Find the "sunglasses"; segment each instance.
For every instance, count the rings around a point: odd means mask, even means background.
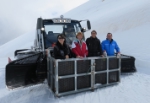
[[[65,39],[63,38],[57,38],[60,39]]]
[[[90,34],[97,34],[93,32],[93,33]]]

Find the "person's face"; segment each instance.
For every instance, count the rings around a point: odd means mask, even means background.
[[[63,38],[59,36],[58,39],[59,43],[63,44],[64,42],[64,38]]]
[[[83,36],[82,35],[78,35],[77,38],[77,39],[82,40]]]
[[[95,38],[97,34],[95,33],[97,32],[92,32],[91,35],[94,39]]]
[[[112,39],[112,34],[107,34],[107,39],[110,40]]]

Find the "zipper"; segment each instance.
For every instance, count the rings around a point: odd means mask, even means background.
[[[109,55],[110,53],[110,49],[111,41],[109,41]]]

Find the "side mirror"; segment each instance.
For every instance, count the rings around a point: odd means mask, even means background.
[[[91,29],[91,25],[89,20],[87,20],[87,28],[90,30]]]
[[[43,19],[42,18],[38,18],[37,21],[37,25],[36,29],[41,29],[43,24]]]

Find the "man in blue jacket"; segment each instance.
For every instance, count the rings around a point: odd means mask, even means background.
[[[115,42],[112,38],[112,34],[110,33],[108,33],[107,36],[106,41],[105,39],[102,43],[102,49],[104,54],[108,53],[106,54],[109,56],[114,56],[115,55],[115,51],[113,50],[116,50],[116,53],[120,54],[120,49],[116,42],[116,40]]]

